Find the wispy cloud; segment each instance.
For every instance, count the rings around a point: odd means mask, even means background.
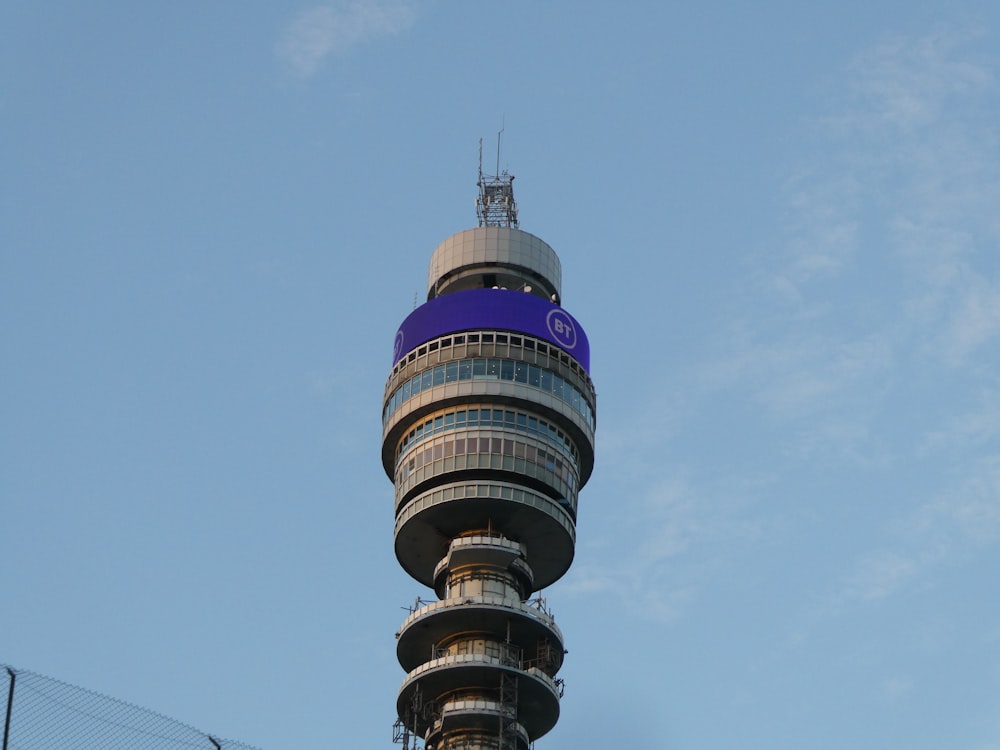
[[[906,698],[912,691],[913,686],[912,682],[908,677],[901,675],[894,675],[882,680],[879,691],[882,698],[890,702],[897,702]]]
[[[952,414],[940,424],[925,433],[919,450],[922,458],[944,451],[955,451],[969,453],[981,450],[992,442],[996,448],[1000,448],[1000,394],[990,387],[978,394],[970,408],[960,413]]]
[[[835,394],[841,423],[851,402],[864,421],[879,413],[878,401],[908,379],[907,367],[926,375],[928,368],[946,368],[932,377],[976,377],[969,365],[986,366],[1000,341],[1000,213],[1000,130],[990,115],[999,95],[992,63],[975,52],[979,32],[941,33],[915,38],[893,38],[860,55],[849,65],[843,90],[829,97],[831,111],[813,122],[820,148],[807,153],[786,183],[785,244],[760,268],[761,290],[786,309],[784,321],[754,317],[746,327],[740,359],[762,375],[773,370],[772,386],[758,391],[759,398],[777,412],[814,417]]]
[[[982,346],[996,339],[1000,333],[1000,284],[991,281],[978,274],[969,280],[956,302],[955,308],[948,317],[946,333],[943,338],[946,354],[950,363],[960,363],[965,361]]]
[[[974,552],[977,546],[993,544],[1000,540],[1000,455],[993,454],[982,457],[965,466],[965,475],[956,485],[920,507],[912,520],[911,526],[914,534],[921,543],[925,544],[931,541],[966,554]]]
[[[708,483],[695,487],[692,481],[674,478],[657,482],[641,495],[625,500],[618,516],[622,525],[602,529],[602,533],[619,552],[613,559],[602,559],[598,565],[588,565],[579,559],[561,589],[568,594],[588,596],[603,594],[620,598],[622,606],[640,619],[669,622],[680,616],[710,578],[717,573],[724,556],[707,554],[708,550],[730,550],[752,544],[763,535],[763,522],[752,518],[748,508],[753,491],[745,487],[735,489],[723,480],[716,485]],[[589,545],[598,546],[603,542],[592,537]],[[668,474],[683,474],[676,468]]]
[[[893,593],[903,585],[915,574],[919,567],[919,561],[911,556],[893,551],[882,551],[868,554],[860,560],[854,573],[848,582],[845,598],[849,599],[856,598],[867,600],[883,599]]]
[[[277,45],[276,54],[300,76],[307,77],[317,72],[324,60],[331,54],[345,53],[358,45],[379,37],[396,35],[408,29],[414,21],[415,13],[409,3],[392,0],[356,0],[352,2],[333,2],[310,8],[299,13],[286,28]]]
[[[797,286],[818,276],[835,275],[846,268],[857,250],[859,221],[857,210],[860,187],[855,176],[850,174],[830,176],[816,173],[816,168],[804,168],[799,172],[789,177],[784,187],[787,198],[787,207],[785,231],[789,239],[789,261],[784,268],[772,272],[771,279],[776,288],[791,289],[796,303],[802,299]]]
[[[1000,541],[1000,409],[995,395],[1000,333],[1000,130],[991,115],[1000,99],[993,60],[976,52],[977,33],[933,33],[919,38],[894,38],[858,56],[847,68],[841,93],[829,96],[830,112],[811,122],[810,147],[786,181],[785,240],[757,264],[758,285],[695,370],[686,393],[701,396],[730,391],[758,405],[784,441],[785,455],[804,464],[837,459],[856,469],[889,472],[874,475],[888,486],[893,501],[869,506],[871,545],[845,552],[826,604],[838,609],[848,602],[875,602],[928,585],[934,573]]]
[[[829,602],[835,610],[853,601],[875,601],[885,599],[900,592],[929,585],[926,575],[942,566],[961,564],[1000,540],[1000,456],[990,456],[970,463],[966,468],[968,474],[963,480],[923,503],[895,524],[892,542],[879,549],[864,554],[855,562],[853,571],[847,576],[842,588]]]
[[[831,120],[840,135],[846,136],[844,163],[863,185],[864,202],[884,206],[886,219],[882,227],[868,219],[869,234],[882,239],[891,253],[895,271],[905,280],[910,321],[924,333],[925,353],[955,366],[1000,334],[1000,302],[993,258],[1000,243],[1000,219],[995,208],[1000,202],[1000,132],[987,113],[998,97],[994,72],[966,49],[976,34],[937,34],[914,40],[894,40],[859,58],[855,64],[855,103],[847,115]]]
[[[983,35],[981,30],[942,31],[915,38],[901,36],[887,39],[854,59],[851,67],[850,92],[856,105],[830,117],[827,121],[839,134],[848,136],[867,135],[882,139],[891,134],[897,137],[936,125],[940,120],[953,114],[956,99],[981,92],[993,83],[992,72],[963,54],[963,46],[968,42]]]
[[[756,281],[718,323],[717,336],[692,348],[687,364],[659,382],[619,437],[602,432],[602,471],[620,472],[632,488],[620,511],[629,520],[601,531],[627,543],[628,553],[589,568],[580,559],[566,584],[571,591],[618,595],[642,617],[674,619],[744,551],[781,543],[782,525],[824,519],[822,507],[796,517],[798,497],[847,493],[843,500],[859,510],[860,535],[830,549],[830,566],[815,583],[823,616],[861,602],[872,605],[934,585],[935,575],[1000,541],[1000,410],[996,378],[1000,343],[1000,130],[991,117],[998,95],[992,64],[976,59],[975,34],[933,34],[913,39],[895,39],[859,56],[846,70],[841,95],[830,96],[831,112],[808,123],[810,146],[785,182],[784,236],[754,267]],[[663,458],[705,423],[722,432],[733,409],[746,436],[721,441],[711,477],[697,464],[664,467]],[[746,478],[755,469],[766,475],[766,490]],[[822,486],[818,476],[829,477],[835,491]]]

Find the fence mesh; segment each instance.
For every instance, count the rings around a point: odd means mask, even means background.
[[[221,739],[149,710],[48,677],[0,664],[0,720],[4,720],[2,741],[4,750],[49,750],[67,748],[78,750],[177,750],[201,747],[205,750],[256,750],[250,746],[239,742]]]

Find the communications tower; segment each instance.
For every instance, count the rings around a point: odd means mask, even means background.
[[[450,236],[432,253],[426,301],[405,319],[396,333],[392,369],[384,391],[382,462],[395,487],[395,554],[408,575],[434,590],[438,600],[428,603],[419,598],[397,634],[397,657],[407,674],[398,692],[394,739],[410,750],[423,743],[426,750],[524,750],[556,724],[563,687],[557,676],[565,653],[563,636],[538,591],[556,582],[568,569],[574,556],[578,493],[593,471],[597,396],[589,372],[589,344],[582,326],[561,306],[561,263],[551,246],[519,228],[511,174],[483,175],[480,149],[478,227]]]

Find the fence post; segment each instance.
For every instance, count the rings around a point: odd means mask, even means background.
[[[6,671],[9,673],[10,682],[4,730],[2,750],[7,750],[8,745],[9,731],[10,726],[16,674],[9,666]]]

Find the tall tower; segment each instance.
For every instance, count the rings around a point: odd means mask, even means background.
[[[511,174],[483,175],[480,154],[478,226],[447,238],[431,256],[427,300],[403,321],[396,334],[392,369],[384,392],[382,461],[395,487],[395,553],[401,565],[415,580],[433,589],[438,600],[429,604],[419,599],[397,634],[397,657],[407,674],[398,692],[395,739],[409,750],[423,741],[426,750],[524,750],[556,724],[563,682],[556,677],[565,653],[563,636],[542,599],[531,595],[557,581],[568,569],[574,556],[578,493],[593,469],[596,395],[589,373],[589,344],[581,325],[561,306],[561,262],[544,241],[519,229]]]

